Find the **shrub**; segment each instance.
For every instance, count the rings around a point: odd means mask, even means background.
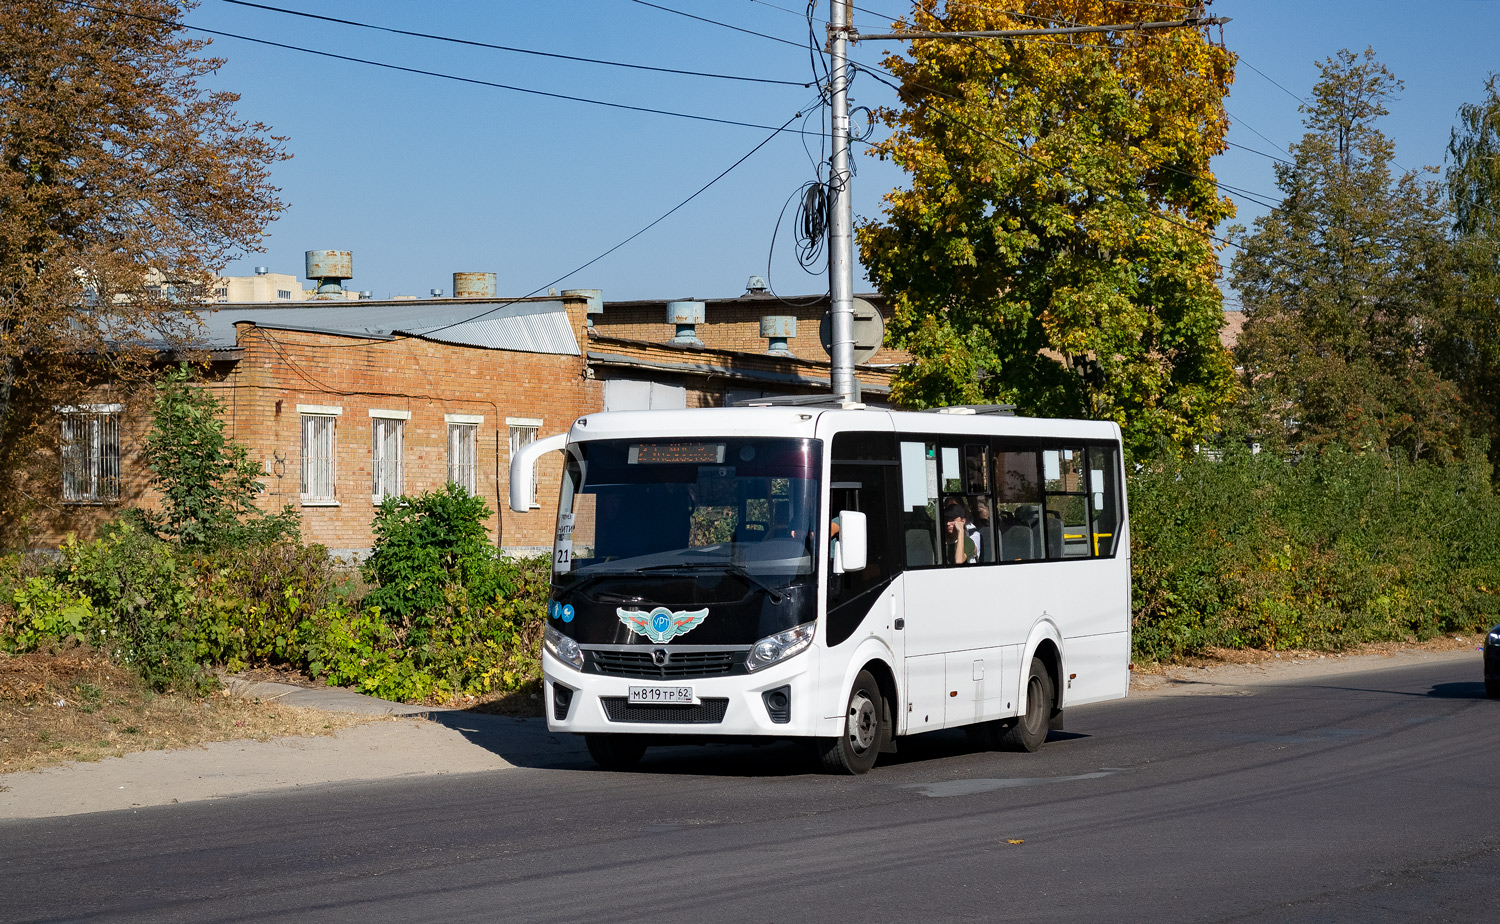
[[[366,580],[377,586],[363,600],[367,608],[379,608],[382,617],[414,645],[424,644],[439,613],[451,605],[450,587],[462,588],[465,606],[469,597],[485,601],[507,592],[502,573],[495,566],[499,554],[488,541],[483,522],[491,515],[486,502],[451,482],[440,489],[415,497],[403,496],[385,499],[373,522],[374,546],[362,569]]]
[[[1266,454],[1231,453],[1218,462],[1202,456],[1140,472],[1131,483],[1135,655],[1144,660],[1169,659],[1215,647],[1338,649],[1362,642],[1431,637],[1445,632],[1477,629],[1493,621],[1500,597],[1500,504],[1484,466],[1456,463],[1445,466],[1332,449],[1290,460]]]
[[[287,664],[302,667],[307,658],[298,643],[298,627],[306,617],[339,599],[341,580],[335,561],[323,546],[277,541],[223,549],[195,557],[196,581],[195,654],[200,660],[222,666],[233,673],[253,664]]]
[[[84,639],[119,662],[136,670],[154,690],[200,691],[212,682],[195,657],[193,573],[179,561],[172,547],[124,520],[105,527],[90,543],[79,543],[71,537],[63,545],[64,565],[61,575],[72,589],[89,599],[93,616],[84,623]]]

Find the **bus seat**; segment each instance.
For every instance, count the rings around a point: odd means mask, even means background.
[[[1021,560],[1030,560],[1036,558],[1031,529],[1025,525],[1017,524],[1006,529],[1001,535],[1001,559],[1006,561]]]
[[[906,564],[912,566],[931,565],[935,563],[935,553],[930,530],[918,528],[910,528],[905,531],[906,551]]]
[[[1046,535],[1049,558],[1057,559],[1063,557],[1063,524],[1061,516],[1058,512],[1049,510],[1046,519]]]

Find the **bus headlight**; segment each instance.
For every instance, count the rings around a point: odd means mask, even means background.
[[[808,648],[813,641],[816,623],[808,622],[767,637],[759,641],[751,648],[746,660],[746,669],[751,672],[786,659]]]
[[[544,646],[553,656],[581,671],[584,664],[582,651],[574,640],[548,625],[544,630]]]

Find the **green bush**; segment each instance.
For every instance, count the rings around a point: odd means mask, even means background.
[[[453,605],[452,587],[461,589],[464,600],[487,601],[509,592],[502,570],[497,569],[498,551],[489,544],[484,522],[491,514],[485,501],[450,481],[443,488],[419,495],[388,498],[380,505],[372,527],[375,539],[371,554],[362,567],[365,579],[376,587],[365,596],[364,607],[379,609],[382,617],[414,645],[425,644],[439,614]]]
[[[279,664],[302,666],[308,660],[298,641],[300,624],[310,615],[341,599],[343,581],[333,558],[321,545],[305,546],[289,541],[276,541],[226,549],[195,557],[197,600],[195,652],[199,660],[221,666],[233,673],[250,665]]]
[[[1216,462],[1205,455],[1139,472],[1131,481],[1135,657],[1145,660],[1167,660],[1217,647],[1280,649],[1298,647],[1335,650],[1362,642],[1432,637],[1446,632],[1475,630],[1492,622],[1500,602],[1500,505],[1485,465],[1413,463],[1372,454],[1358,455],[1334,449],[1292,460],[1237,451]]]
[[[463,600],[469,594],[457,584],[448,584],[442,604],[428,613],[422,644],[411,644],[412,636],[374,607],[353,609],[338,603],[319,609],[299,626],[298,645],[309,673],[338,685],[350,686],[380,698],[404,700],[446,700],[456,696],[517,689],[539,678],[539,654],[550,575],[546,556],[490,562],[491,579],[513,589],[473,609]]]
[[[13,565],[0,575],[0,651],[22,653],[40,650],[50,644],[84,639],[85,627],[93,623],[95,616],[89,599],[60,583],[50,574],[20,575]]]
[[[179,560],[172,547],[123,520],[104,528],[95,540],[81,544],[71,537],[63,545],[64,562],[58,575],[70,588],[90,600],[91,616],[83,625],[83,639],[122,664],[135,669],[154,690],[198,691],[213,683],[195,656],[194,578],[190,569]]]

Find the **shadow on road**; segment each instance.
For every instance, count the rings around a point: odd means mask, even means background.
[[[1481,680],[1472,682],[1453,682],[1434,685],[1426,695],[1433,698],[1456,699],[1486,699],[1485,685]]]
[[[764,743],[742,740],[684,744],[668,741],[651,747],[633,773],[670,776],[686,775],[726,777],[785,777],[820,773],[819,763],[809,741],[767,739]],[[549,733],[543,718],[523,718],[454,710],[426,713],[425,718],[461,734],[472,744],[487,749],[514,766],[536,769],[588,770],[596,768],[578,735]],[[882,755],[878,766],[912,765],[980,752],[962,730],[945,730],[900,739],[898,753]],[[1056,743],[1089,737],[1079,733],[1052,731],[1047,742]]]

